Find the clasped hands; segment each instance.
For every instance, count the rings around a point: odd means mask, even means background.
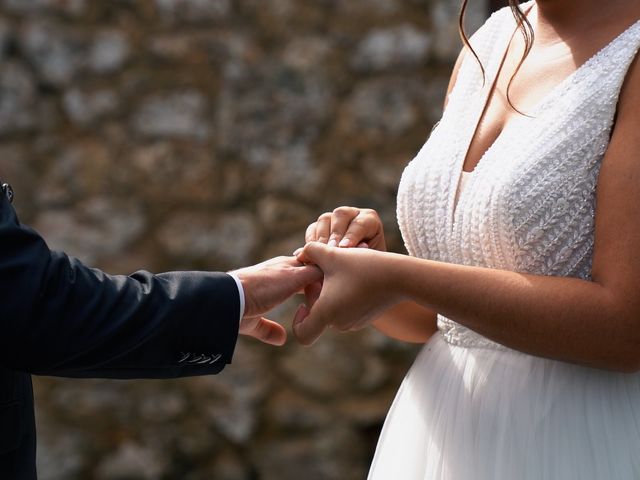
[[[361,329],[388,308],[401,300],[380,274],[380,266],[384,261],[385,243],[383,225],[377,213],[373,210],[350,207],[340,207],[331,212],[325,213],[307,228],[305,236],[306,245],[289,257],[278,257],[254,266],[235,271],[243,286],[245,293],[245,311],[240,326],[240,333],[254,337],[268,344],[281,345],[285,343],[288,334],[283,326],[264,317],[266,313],[297,293],[304,292],[305,302],[298,307],[293,322],[293,333],[301,344],[310,345],[330,326],[342,331]]]

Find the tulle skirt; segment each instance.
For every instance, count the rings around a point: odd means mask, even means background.
[[[513,351],[461,347],[448,344],[440,334],[435,334],[423,348],[406,377],[388,414],[370,471],[369,480],[617,480],[640,479],[640,375],[613,373],[540,358]]]

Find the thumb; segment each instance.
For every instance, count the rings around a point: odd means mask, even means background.
[[[329,324],[332,317],[329,312],[329,307],[325,304],[326,296],[323,300],[323,295],[321,292],[319,300],[309,309],[306,305],[301,305],[296,313],[292,326],[293,332],[300,344],[307,346],[313,344],[322,334]]]
[[[297,256],[297,260],[302,263],[309,264],[313,264],[317,265],[321,268],[327,256],[331,249],[331,247],[329,247],[323,243],[319,242],[311,242],[307,244]]]
[[[244,325],[241,325],[240,333],[249,336],[253,337],[267,344],[278,346],[284,345],[287,338],[287,333],[284,327],[278,323],[275,322],[264,317],[254,317],[256,318],[244,319],[243,320]]]
[[[321,282],[314,282],[314,283],[307,285],[304,290],[305,300],[306,304],[309,308],[313,307],[313,306],[320,296],[322,291],[323,283]]]

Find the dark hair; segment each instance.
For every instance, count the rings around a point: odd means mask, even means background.
[[[508,0],[511,9],[517,25],[525,41],[525,51],[509,81],[506,94],[509,105],[518,112],[521,113],[513,104],[510,97],[509,91],[514,78],[519,71],[524,61],[529,54],[533,45],[534,37],[534,33],[533,28],[526,15],[521,9],[519,0]],[[485,69],[475,51],[471,45],[465,31],[464,25],[467,6],[469,0],[463,0],[459,17],[459,30],[461,38],[464,44],[471,52],[480,66],[483,76],[483,84],[486,80]]]

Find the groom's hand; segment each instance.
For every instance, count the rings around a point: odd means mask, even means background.
[[[322,280],[322,273],[316,266],[308,266],[301,263],[294,257],[278,257],[259,264],[232,272],[240,279],[245,295],[245,310],[240,325],[240,334],[252,336],[266,343],[274,345],[281,345],[285,343],[287,335],[283,326],[262,316],[295,294],[301,292],[308,286]]]

